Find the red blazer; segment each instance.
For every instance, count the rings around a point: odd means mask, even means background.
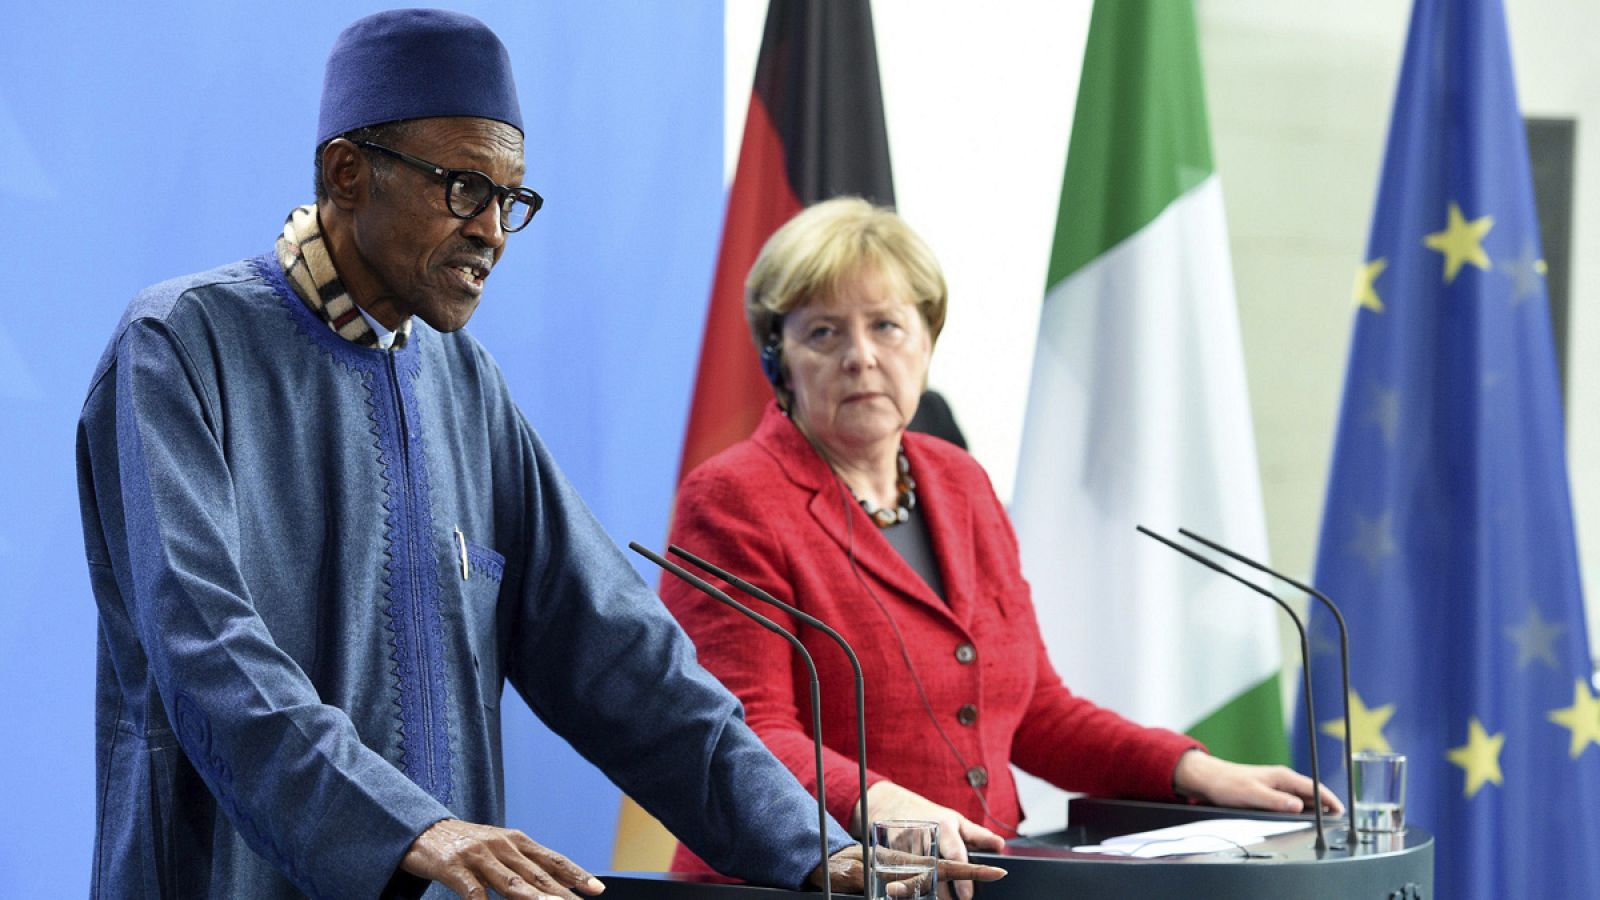
[[[1070,791],[1173,801],[1172,775],[1180,754],[1199,744],[1167,730],[1144,728],[1069,692],[1046,657],[1011,525],[983,470],[967,453],[940,439],[907,432],[903,444],[948,596],[942,601],[890,545],[795,426],[771,403],[754,435],[696,468],[679,488],[670,540],[831,624],[849,641],[860,658],[866,685],[868,784],[887,778],[1000,833],[1012,836],[1022,815],[1009,763]],[[662,598],[697,644],[700,661],[743,701],[750,726],[810,790],[815,786],[809,691],[804,665],[786,642],[677,580],[665,580]],[[859,797],[852,670],[839,647],[812,629],[796,631],[813,656],[821,678],[826,798],[831,815],[847,824]],[[759,611],[794,631],[792,616],[759,604]],[[703,868],[681,847],[674,868]]]

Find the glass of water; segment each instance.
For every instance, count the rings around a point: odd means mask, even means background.
[[[1357,832],[1364,832],[1362,840],[1369,840],[1372,833],[1401,832],[1404,827],[1406,757],[1399,753],[1371,751],[1361,751],[1353,754],[1354,776],[1354,787],[1352,794]]]
[[[872,882],[868,887],[868,900],[933,900],[936,894],[938,824],[932,821],[912,820],[884,820],[872,822],[868,851],[872,860]],[[889,885],[897,883],[898,887],[891,889]]]

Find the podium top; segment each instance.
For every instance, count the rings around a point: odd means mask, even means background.
[[[1304,829],[1272,837],[1263,842],[1212,853],[1142,860],[1120,855],[1076,852],[1071,848],[1098,844],[1123,835],[1214,819],[1246,819],[1311,823],[1311,815],[1274,813],[1194,805],[1185,805],[1082,797],[1071,800],[1066,830],[1010,840],[992,864],[1006,866],[1003,860],[1020,858],[1073,859],[1092,861],[1185,863],[1214,862],[1269,861],[1331,862],[1337,860],[1406,853],[1432,844],[1432,835],[1415,825],[1402,832],[1365,835],[1351,846],[1347,826],[1339,819],[1326,832],[1329,849],[1319,857],[1314,846],[1314,831]]]
[[[1304,819],[1308,817],[1196,806],[1079,798],[1069,804],[1068,829],[1047,835],[1014,839],[998,854],[974,853],[971,860],[1004,867],[1009,874],[1000,881],[975,885],[978,900],[1044,900],[1090,896],[1137,896],[1146,900],[1235,900],[1242,897],[1294,897],[1298,900],[1347,900],[1351,897],[1432,897],[1434,838],[1416,825],[1373,842],[1346,847],[1342,825],[1327,835],[1332,847],[1318,857],[1312,832],[1302,829],[1250,846],[1248,858],[1241,852],[1149,859],[1075,852],[1070,847],[1098,843],[1108,837],[1213,818]],[[607,886],[605,900],[781,900],[792,891],[712,882],[700,876],[624,873],[601,875]]]
[[[1242,818],[1303,821],[1310,817],[1195,806],[1078,798],[1069,803],[1068,828],[1051,834],[1012,840],[999,854],[973,854],[973,860],[1006,868],[1009,874],[999,882],[977,886],[981,900],[1006,900],[1052,896],[1131,896],[1193,900],[1219,900],[1260,896],[1290,896],[1306,900],[1346,900],[1351,897],[1423,897],[1432,895],[1434,838],[1420,827],[1347,846],[1344,826],[1327,833],[1330,847],[1319,855],[1312,831],[1300,830],[1270,838],[1247,848],[1190,856],[1145,859],[1074,851],[1070,847],[1099,843],[1110,837],[1214,818]]]

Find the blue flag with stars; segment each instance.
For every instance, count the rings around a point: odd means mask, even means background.
[[[1351,635],[1353,748],[1397,751],[1408,756],[1406,820],[1436,836],[1436,896],[1453,898],[1600,897],[1600,701],[1594,693],[1569,497],[1561,403],[1528,157],[1501,0],[1418,0],[1414,6],[1366,258],[1357,273],[1355,324],[1317,560],[1317,585],[1343,606]],[[1313,608],[1313,660],[1319,747],[1328,781],[1342,783],[1343,740],[1336,631],[1330,618]]]

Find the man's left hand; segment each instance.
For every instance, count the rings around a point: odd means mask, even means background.
[[[832,890],[836,892],[858,894],[865,893],[865,868],[862,857],[862,847],[857,843],[829,857],[827,868]],[[998,880],[1006,875],[1006,870],[992,866],[940,859],[937,863],[938,880],[943,884],[953,880],[968,880],[989,882]],[[807,879],[810,884],[821,888],[824,869],[819,865]],[[906,896],[927,892],[911,889],[906,892]]]

